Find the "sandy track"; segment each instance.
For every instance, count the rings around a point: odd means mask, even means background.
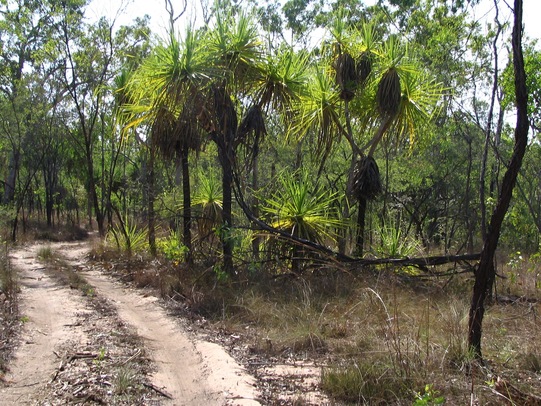
[[[84,339],[84,334],[81,326],[75,325],[76,313],[84,311],[85,306],[77,296],[68,288],[62,287],[53,279],[43,273],[39,263],[35,260],[36,254],[40,246],[36,245],[21,249],[10,255],[12,266],[17,269],[20,289],[20,314],[25,321],[20,344],[15,354],[14,360],[6,377],[9,386],[0,390],[0,405],[16,405],[33,404],[37,393],[49,380],[59,361],[54,352],[59,347],[71,340],[80,341]]]
[[[50,244],[53,250],[58,251],[80,269],[82,275],[95,289],[99,295],[112,301],[121,319],[133,327],[138,335],[142,337],[147,351],[156,369],[151,382],[171,395],[173,399],[163,401],[163,405],[260,405],[255,399],[254,380],[220,346],[200,340],[165,313],[155,297],[144,297],[141,293],[128,288],[96,270],[86,268],[82,259],[88,250],[86,243]],[[61,287],[41,272],[35,258],[38,247],[34,246],[26,250],[13,253],[12,263],[19,271],[21,287],[22,314],[28,317],[23,333],[22,344],[19,348],[7,379],[12,384],[0,391],[0,405],[29,404],[41,387],[47,383],[58,361],[53,351],[58,346],[70,340],[79,341],[85,339],[82,330],[73,325],[76,313],[84,309],[81,298],[74,295],[69,288]]]

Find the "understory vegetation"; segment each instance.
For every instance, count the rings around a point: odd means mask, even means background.
[[[226,277],[218,278],[215,269],[185,264],[182,251],[175,257],[168,248],[154,260],[143,246],[138,251],[118,250],[114,241],[108,240],[104,243],[97,242],[89,257],[92,264],[140,288],[154,288],[170,303],[175,303],[180,314],[193,320],[204,321],[209,334],[217,330],[222,335],[238,337],[247,353],[243,359],[255,357],[273,362],[301,363],[310,360],[319,368],[318,388],[328,396],[330,404],[385,404],[408,405],[436,404],[443,399],[447,405],[468,403],[472,393],[480,404],[502,404],[502,390],[496,391],[496,382],[505,382],[514,388],[504,395],[517,405],[522,403],[517,394],[536,396],[540,389],[541,358],[539,336],[539,291],[541,287],[538,270],[539,258],[516,253],[501,261],[500,274],[484,326],[486,344],[484,352],[485,364],[480,364],[469,349],[466,335],[470,293],[473,276],[470,266],[465,264],[447,269],[438,277],[419,275],[409,267],[373,266],[368,268],[337,266],[330,261],[311,268],[300,277],[289,272],[287,263],[283,273],[273,268],[254,271],[249,266],[239,267],[239,275],[234,279]],[[46,242],[38,252],[39,257],[56,277],[96,301],[92,288],[59,258]],[[291,404],[317,404],[300,392]],[[120,392],[129,370],[119,371],[116,386]],[[275,397],[276,404],[289,404]],[[163,236],[164,241],[171,240],[171,236]]]
[[[140,288],[154,287],[168,300],[177,302],[185,316],[210,323],[210,329],[239,338],[248,349],[248,355],[281,362],[315,361],[319,369],[319,387],[333,404],[390,404],[405,405],[442,404],[467,404],[472,396],[484,405],[500,405],[504,395],[511,404],[522,404],[518,394],[536,396],[540,390],[539,296],[541,287],[537,268],[538,258],[514,257],[502,264],[494,293],[489,305],[484,326],[485,347],[484,351],[485,363],[479,363],[469,347],[467,339],[468,317],[473,272],[469,265],[450,267],[438,277],[426,277],[413,274],[411,269],[385,266],[368,268],[319,266],[299,277],[287,272],[254,272],[247,267],[241,270],[238,278],[217,281],[215,271],[161,260],[150,265],[148,258],[123,256],[99,244],[91,255],[93,261]],[[501,386],[496,390],[496,382],[504,382],[519,391],[502,392]],[[299,394],[294,404],[317,404]],[[458,269],[468,270],[461,274]]]

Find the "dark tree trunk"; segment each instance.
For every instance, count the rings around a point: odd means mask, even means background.
[[[5,182],[5,187],[3,199],[3,203],[6,204],[13,202],[15,195],[15,187],[17,179],[17,175],[19,170],[20,156],[20,152],[18,149],[14,149],[10,157],[8,174],[7,174]]]
[[[191,196],[190,179],[189,156],[189,152],[187,146],[184,146],[181,152],[182,181],[183,199],[183,243],[188,249],[188,260],[191,260],[192,243],[191,226],[192,221],[191,208]]]
[[[226,148],[226,151],[221,151],[222,176],[222,187],[223,191],[222,204],[222,219],[223,221],[221,233],[221,237],[224,259],[224,271],[229,274],[232,274],[233,270],[233,246],[231,237],[232,215],[232,189],[233,175],[231,159],[227,152],[230,148]]]
[[[93,161],[90,155],[87,155],[87,172],[89,188],[89,191],[92,207],[95,212],[96,220],[100,236],[104,236],[105,234],[103,213],[102,213],[96,188],[97,187],[94,178]]]
[[[357,256],[362,257],[364,253],[365,225],[367,204],[367,200],[364,196],[359,199],[359,204],[357,222],[357,239],[356,244]]]
[[[494,278],[494,268],[493,264],[495,252],[497,247],[504,217],[509,207],[513,190],[527,146],[529,124],[527,114],[527,102],[528,97],[522,50],[522,0],[514,0],[514,26],[512,36],[513,61],[515,77],[515,88],[517,112],[517,119],[515,131],[515,145],[509,165],[502,181],[501,192],[496,206],[493,212],[489,223],[479,264],[476,272],[469,317],[469,334],[468,338],[470,347],[478,358],[482,358],[481,345],[483,316],[485,311],[484,304],[488,288]]]
[[[485,131],[485,143],[481,162],[481,166],[479,182],[480,214],[481,214],[481,235],[484,241],[486,239],[487,229],[486,222],[485,183],[488,157],[488,153],[491,145],[492,133],[492,124],[494,112],[494,108],[498,87],[498,44],[497,44],[502,27],[498,19],[499,12],[498,5],[495,4],[496,15],[495,19],[497,26],[496,34],[493,40],[494,70],[493,84],[490,104],[487,121],[487,127]]]
[[[156,154],[154,145],[150,145],[148,168],[147,186],[148,204],[148,238],[149,248],[152,256],[156,256],[156,247],[155,224],[155,212],[154,208],[155,192],[155,154]]]
[[[258,156],[259,152],[259,147],[257,144],[256,149],[257,150],[254,154],[252,172],[252,189],[256,192],[259,188],[259,160]],[[255,260],[259,260],[260,256],[260,247],[261,239],[258,235],[254,235],[252,241],[252,249],[253,255]],[[253,214],[257,217],[259,217],[259,202],[257,197],[254,192],[252,195],[252,203],[251,207]]]

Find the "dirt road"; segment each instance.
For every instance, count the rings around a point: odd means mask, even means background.
[[[91,387],[89,383],[114,388],[103,392],[110,395],[119,384],[118,374],[103,372],[99,362],[116,359],[116,365],[122,365],[140,355],[140,348],[123,362],[114,357],[120,345],[106,352],[108,340],[114,340],[120,333],[112,334],[116,326],[126,325],[143,344],[150,371],[144,384],[158,395],[147,401],[139,400],[137,404],[168,405],[257,405],[253,379],[218,345],[204,341],[189,331],[164,311],[155,297],[143,295],[85,265],[84,258],[88,250],[88,243],[48,243],[55,255],[63,256],[90,285],[95,299],[112,303],[113,311],[91,315],[85,298],[80,292],[58,282],[37,259],[37,252],[44,246],[34,245],[16,250],[10,255],[12,264],[18,270],[20,288],[21,313],[24,326],[20,344],[6,379],[8,385],[0,389],[0,405],[53,404],[55,395],[60,396],[71,389],[71,398],[65,397],[62,403]],[[101,371],[97,376],[91,377],[65,379],[62,386],[55,380],[63,372],[68,364],[79,358],[92,358],[92,362],[86,362],[89,371]],[[88,392],[85,399],[99,403],[107,402],[103,397],[96,400],[97,395]],[[92,343],[100,339],[100,351],[92,350]],[[70,348],[75,349],[68,358],[60,356],[61,351],[68,352]],[[107,317],[114,318],[107,328]]]

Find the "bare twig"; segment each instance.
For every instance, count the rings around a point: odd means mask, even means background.
[[[157,392],[163,396],[169,399],[173,399],[172,395],[168,393],[164,390],[159,388],[155,385],[151,383],[143,382],[143,384],[144,386],[153,390]]]

